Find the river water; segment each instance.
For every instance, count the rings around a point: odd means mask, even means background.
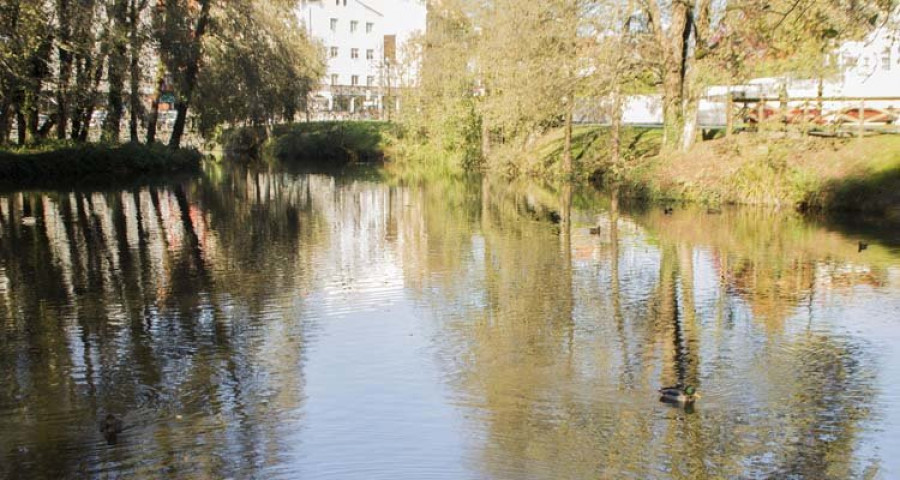
[[[815,479],[900,478],[900,239],[896,231],[870,225],[851,227],[766,210],[677,207],[670,216],[657,207],[619,206],[597,191],[486,179],[410,181],[373,169],[332,176],[218,166],[193,179],[123,188],[0,193],[0,477],[11,478],[597,479],[804,478]],[[692,409],[659,403],[657,388],[680,382],[697,386],[702,397]]]

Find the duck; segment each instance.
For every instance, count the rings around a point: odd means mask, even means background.
[[[36,225],[37,221],[36,217],[30,216],[26,216],[21,219],[21,221],[22,225],[28,227],[32,227]]]
[[[722,214],[722,209],[718,207],[709,207],[707,210],[707,214],[712,215],[717,215]]]
[[[122,419],[110,413],[109,412],[104,419],[100,421],[99,428],[100,432],[110,445],[116,443],[117,437],[123,430],[123,423]]]
[[[598,225],[597,227],[592,227],[589,229],[589,233],[592,235],[598,235],[601,233],[601,229]]]
[[[696,391],[695,387],[691,386],[681,387],[683,386],[674,386],[660,389],[659,392],[661,394],[660,401],[669,403],[684,404],[693,404],[698,399],[702,397]]]
[[[859,241],[858,244],[858,252],[861,252],[867,249],[869,245],[867,242]]]
[[[663,209],[665,215],[672,215],[674,211],[674,208],[670,206],[664,207],[664,211]]]

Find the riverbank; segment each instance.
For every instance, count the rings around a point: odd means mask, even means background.
[[[884,215],[900,221],[900,136],[880,136],[861,139],[827,139],[810,137],[788,138],[763,138],[752,133],[700,143],[690,152],[655,156],[636,160],[623,171],[622,181],[628,194],[660,201],[679,201],[720,204],[774,205],[808,211],[854,211]]]
[[[900,137],[886,135],[857,139],[841,139],[746,133],[698,143],[689,153],[660,154],[661,130],[645,128],[625,128],[622,132],[622,161],[615,166],[609,162],[610,138],[608,127],[582,126],[574,129],[572,145],[576,179],[593,181],[605,187],[618,183],[625,196],[663,202],[690,202],[717,205],[725,204],[770,205],[807,211],[853,211],[881,215],[900,221]],[[447,174],[465,172],[463,167],[441,159],[437,154],[408,156],[402,145],[391,141],[391,125],[383,122],[312,122],[273,127],[269,132],[263,129],[241,128],[226,132],[221,139],[226,152],[250,158],[266,158],[305,165],[340,167],[352,163],[380,161],[388,156],[393,167],[411,171],[432,170]],[[563,141],[561,129],[533,141],[527,150],[497,147],[480,167],[485,173],[516,177],[548,178],[559,175]]]
[[[881,135],[857,139],[823,138],[773,133],[760,134],[746,133],[697,143],[689,153],[660,154],[661,135],[659,130],[625,128],[622,135],[622,162],[613,166],[609,160],[609,129],[604,127],[579,127],[573,135],[573,152],[577,178],[590,177],[594,183],[607,187],[618,183],[623,194],[629,197],[661,202],[687,202],[714,205],[728,204],[769,205],[806,211],[847,211],[883,215],[890,219],[900,221],[900,136]],[[560,132],[554,132],[537,141],[531,153],[518,158],[519,172],[536,176],[559,170],[563,140]]]
[[[119,145],[93,144],[53,144],[21,150],[0,150],[0,184],[20,186],[43,185],[75,181],[92,182],[110,179],[122,179],[199,171],[202,154],[194,149],[172,149],[160,144],[147,145],[127,143]]]

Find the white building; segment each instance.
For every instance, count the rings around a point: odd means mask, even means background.
[[[833,52],[830,61],[834,68],[832,74],[822,79],[823,112],[827,116],[848,108],[858,108],[861,100],[865,107],[895,112],[900,111],[900,25],[900,9],[889,22],[872,32],[864,40],[841,43]],[[726,96],[730,93],[748,98],[765,98],[778,99],[785,90],[791,108],[800,108],[818,97],[820,79],[782,77],[752,79],[744,85],[710,87],[700,101],[698,117],[700,126],[723,126],[726,122]],[[634,95],[625,100],[623,122],[627,124],[663,124],[662,95]],[[597,121],[598,116],[589,110],[582,122]],[[768,101],[768,106],[773,109],[779,108],[779,101]],[[609,121],[606,117],[600,116],[599,121]]]
[[[829,61],[835,71],[821,80],[824,115],[850,108],[859,108],[861,100],[866,107],[893,111],[900,108],[900,32],[894,20],[873,31],[864,40],[843,42],[833,51]],[[745,85],[737,87],[746,97],[779,97],[783,85],[789,99],[807,99],[788,102],[793,107],[799,107],[818,97],[820,79],[788,78],[761,78],[752,80]],[[724,118],[725,111],[715,102],[708,102],[707,122],[714,125]],[[710,97],[715,97],[727,91],[726,87],[712,87],[708,93]],[[701,125],[705,121],[701,111]],[[770,102],[770,107],[777,107]]]
[[[315,94],[314,109],[320,112],[341,112],[358,115],[366,114],[377,115],[383,110],[386,96],[396,101],[394,91],[400,82],[396,66],[403,63],[401,46],[414,34],[425,29],[425,4],[419,0],[302,0],[298,15],[308,30],[311,37],[318,40],[324,48],[328,66],[321,86]]]
[[[843,43],[836,53],[840,75],[826,84],[826,96],[859,97],[900,97],[900,33],[894,25],[880,28],[873,32],[863,41]],[[893,101],[893,107],[900,107],[900,102]]]

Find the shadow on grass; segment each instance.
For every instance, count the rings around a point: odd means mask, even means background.
[[[833,211],[856,212],[875,216],[879,215],[896,222],[900,222],[900,166],[895,166],[879,172],[855,175],[827,183],[822,190],[821,198],[811,199],[808,203],[810,207]]]
[[[823,190],[827,193],[812,207],[819,212],[811,214],[825,225],[836,230],[847,232],[865,239],[875,241],[894,249],[900,248],[900,165],[875,173],[864,175],[858,175],[829,183]]]

